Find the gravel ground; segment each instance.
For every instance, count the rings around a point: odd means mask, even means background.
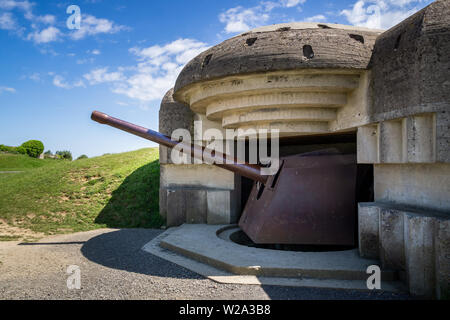
[[[168,299],[197,299],[202,300],[221,299],[225,300],[266,299],[409,299],[406,295],[343,290],[226,284],[219,284],[141,250],[144,245],[162,232],[158,230],[128,229],[120,230],[104,229],[95,231],[45,238],[37,243],[25,244],[14,242],[0,242],[0,299],[149,299],[153,300]],[[66,271],[69,265],[78,265],[81,271],[81,289],[68,290],[66,283],[68,275]]]

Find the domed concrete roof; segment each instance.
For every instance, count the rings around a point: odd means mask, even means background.
[[[180,90],[194,83],[215,79],[227,76],[284,70],[309,69],[367,69],[371,56],[375,40],[382,31],[341,25],[313,23],[291,23],[274,25],[258,28],[234,37],[215,46],[202,53],[188,63],[179,75],[175,87],[175,99],[182,102]]]
[[[176,102],[173,98],[173,89],[170,89],[165,95],[161,103],[159,114],[159,129],[160,133],[170,136],[174,130],[181,128],[192,130],[193,117],[193,113],[190,109],[188,105],[182,103]]]

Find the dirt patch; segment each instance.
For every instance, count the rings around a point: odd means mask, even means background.
[[[34,241],[45,237],[44,233],[35,232],[31,230],[27,229],[9,225],[4,219],[0,219],[0,241],[28,241],[32,240]]]

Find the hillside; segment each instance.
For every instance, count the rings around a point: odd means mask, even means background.
[[[0,171],[22,171],[41,167],[54,164],[55,160],[47,159],[44,160],[32,158],[26,155],[2,153],[0,151]]]
[[[163,222],[159,216],[158,198],[159,182],[158,149],[143,149],[136,151],[68,162],[47,160],[25,159],[18,155],[0,155],[0,171],[18,170],[25,172],[15,174],[7,173],[0,174],[0,240],[14,239],[21,236],[20,230],[30,230],[23,233],[29,232],[42,235],[83,231],[106,227],[120,228],[151,227],[159,227]]]

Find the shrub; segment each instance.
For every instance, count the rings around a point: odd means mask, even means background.
[[[86,155],[82,155],[78,157],[77,160],[86,159],[89,157]]]
[[[0,151],[9,153],[13,153],[17,154],[18,152],[17,148],[15,147],[8,146],[4,145],[0,145]]]
[[[62,159],[72,161],[72,155],[70,151],[64,150],[66,151],[57,151],[56,154],[57,155],[61,157]]]
[[[44,146],[42,142],[37,140],[31,140],[22,144],[21,147],[23,147],[26,151],[26,155],[27,153],[30,157],[37,158],[41,155],[44,150]]]
[[[26,148],[22,147],[24,146],[20,146],[16,148],[15,148],[18,153],[25,155],[27,154],[27,152]]]

